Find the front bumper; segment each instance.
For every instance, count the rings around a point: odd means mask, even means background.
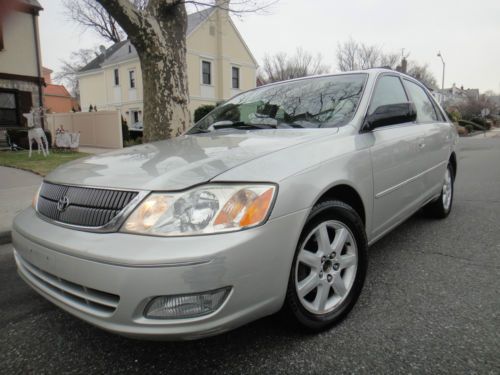
[[[302,211],[272,220],[260,227],[234,233],[193,237],[162,238],[118,233],[101,234],[77,231],[51,224],[39,218],[33,209],[27,209],[14,220],[12,235],[18,272],[27,283],[43,296],[70,313],[100,328],[130,337],[154,339],[191,339],[218,334],[280,310],[283,303],[295,247],[307,212]],[[144,308],[154,296],[197,293],[229,286],[231,291],[222,306],[211,314],[195,318],[162,320],[144,318]]]

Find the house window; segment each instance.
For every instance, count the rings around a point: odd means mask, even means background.
[[[18,120],[18,113],[17,100],[15,92],[0,91],[0,126],[14,126],[19,125]]]
[[[202,83],[207,85],[211,85],[211,62],[207,61],[202,61]]]
[[[135,74],[135,70],[130,70],[129,73],[130,88],[134,88],[136,87]]]
[[[118,86],[119,84],[119,69],[114,69],[114,82],[115,86]]]
[[[240,87],[240,69],[237,67],[232,67],[232,88],[235,89],[239,89]]]

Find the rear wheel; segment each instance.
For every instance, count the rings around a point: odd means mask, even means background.
[[[320,330],[342,320],[353,307],[361,291],[365,277],[367,264],[367,243],[363,224],[359,216],[353,208],[341,201],[328,201],[318,204],[313,208],[301,235],[296,251],[289,281],[286,304],[298,322],[309,329]]]
[[[445,174],[442,188],[440,196],[438,199],[430,203],[424,207],[425,212],[430,216],[436,218],[446,218],[451,211],[453,201],[454,189],[454,175],[453,166],[450,164],[448,164]]]

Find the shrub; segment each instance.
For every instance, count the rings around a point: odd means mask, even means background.
[[[15,143],[18,146],[25,149],[29,149],[28,131],[27,127],[22,129],[13,129],[7,130],[7,135],[10,139],[11,143]],[[48,130],[44,130],[48,142],[49,148],[52,146],[52,138],[51,134]]]
[[[461,116],[460,112],[456,109],[453,108],[448,111],[446,111],[446,113],[448,117],[452,122],[457,123],[461,120]]]
[[[134,139],[130,139],[126,141],[124,141],[124,147],[127,147],[142,144],[142,137],[138,137]]]
[[[460,119],[459,124],[468,128],[468,126],[472,128],[472,130],[474,130],[483,131],[487,129],[483,126],[477,123],[470,121],[465,120],[461,120]]]
[[[195,110],[194,115],[194,119],[195,123],[202,119],[204,117],[216,107],[213,105],[202,105]]]
[[[122,126],[122,136],[123,144],[128,141],[130,140],[130,134],[129,129],[127,125],[127,124],[122,121],[121,128]]]
[[[121,116],[121,120],[122,136],[122,143],[124,147],[126,144],[130,139],[130,134],[127,122],[123,116]]]
[[[482,126],[484,129],[489,130],[491,127],[491,122],[488,120],[484,119],[480,117],[473,117],[471,121]]]
[[[467,131],[468,134],[472,133],[474,131],[474,127],[470,124],[467,124],[464,126]]]
[[[458,131],[459,136],[464,136],[468,134],[468,130],[464,127],[459,125],[456,125],[457,133]]]

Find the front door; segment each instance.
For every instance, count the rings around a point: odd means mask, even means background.
[[[374,239],[380,236],[397,224],[415,210],[419,193],[422,188],[419,176],[421,169],[421,154],[420,149],[424,139],[425,133],[421,127],[415,122],[410,122],[376,128],[365,135],[371,138],[371,154],[373,170],[374,192],[373,222],[371,238]],[[410,101],[400,79],[397,75],[385,74],[378,78],[368,113],[372,113],[378,106],[391,104],[404,103]]]

